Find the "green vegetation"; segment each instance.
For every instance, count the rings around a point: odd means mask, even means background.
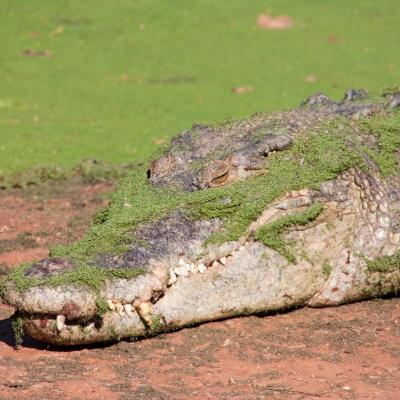
[[[122,180],[117,190],[113,193],[109,207],[95,216],[95,222],[84,239],[68,247],[58,247],[52,250],[51,255],[81,260],[86,260],[100,253],[111,251],[115,253],[122,252],[132,240],[134,228],[139,224],[159,219],[178,207],[186,209],[192,219],[203,219],[220,218],[224,221],[225,231],[210,236],[209,243],[218,243],[237,239],[244,235],[248,227],[272,201],[285,193],[306,187],[318,189],[321,182],[333,179],[340,173],[356,165],[367,168],[358,148],[349,147],[345,142],[354,135],[358,123],[345,121],[340,118],[323,124],[305,136],[298,139],[290,149],[270,155],[266,162],[267,174],[219,188],[215,188],[189,193],[171,189],[161,189],[149,186],[144,168],[138,169]],[[381,132],[382,136],[391,135],[395,130],[400,131],[400,122],[397,111],[384,122],[386,126],[390,120],[392,128]],[[375,129],[380,129],[374,118],[366,118],[359,121],[365,129],[369,122],[373,124]],[[387,149],[381,159],[393,159],[396,153],[395,149]]]
[[[152,315],[151,324],[150,328],[151,334],[155,334],[163,331],[164,327],[163,317],[161,315],[155,314],[157,315]]]
[[[23,342],[24,331],[23,328],[23,320],[19,313],[15,313],[12,318],[12,326],[14,337],[14,344],[16,349],[20,348]]]
[[[364,150],[374,161],[378,165],[383,176],[385,177],[391,174],[395,168],[398,168],[398,152],[400,148],[400,136],[399,132],[400,122],[400,113],[392,113],[390,116],[376,116],[375,118],[367,120],[364,127],[362,124],[363,131],[366,133],[372,133],[377,138],[378,142],[379,152],[373,151],[365,147]]]
[[[400,269],[400,251],[395,252],[392,256],[383,256],[379,257],[374,260],[367,260],[367,265],[368,269],[372,272],[383,272],[383,273],[392,271],[398,269]]]
[[[314,220],[320,215],[323,210],[323,205],[317,202],[304,211],[283,217],[269,224],[258,229],[255,235],[255,239],[262,242],[262,243],[278,252],[290,262],[295,264],[296,259],[283,235],[283,233],[293,226],[300,226],[305,225]]]
[[[273,200],[286,192],[308,186],[318,188],[320,182],[334,178],[340,172],[354,165],[363,163],[362,158],[345,145],[339,133],[335,135],[318,131],[313,135],[299,139],[290,150],[279,152],[269,158],[266,175],[235,183],[229,186],[188,193],[170,189],[161,189],[150,186],[147,181],[145,169],[138,169],[122,180],[119,186],[112,196],[108,209],[97,215],[95,219],[97,223],[92,226],[85,238],[68,247],[59,246],[51,251],[52,256],[68,257],[74,260],[87,260],[99,253],[108,252],[122,252],[132,240],[132,233],[138,224],[161,218],[178,207],[186,209],[193,219],[209,219],[218,217],[224,221],[226,230],[210,237],[209,242],[218,243],[230,240],[236,240],[244,234],[248,227]],[[334,130],[340,131],[335,123]],[[303,159],[302,166],[298,161]]]
[[[113,342],[121,340],[121,337],[119,332],[113,327],[111,327],[109,336],[107,340],[111,342]]]
[[[153,139],[166,139],[195,122],[219,121],[229,117],[245,116],[257,110],[266,111],[294,106],[314,92],[323,91],[338,100],[349,87],[364,87],[374,93],[400,84],[400,54],[398,50],[400,9],[396,0],[353,0],[350,5],[347,0],[277,0],[244,2],[240,0],[164,1],[95,0],[77,1],[32,0],[28,1],[3,0],[1,4],[0,29],[2,48],[0,55],[0,174],[8,175],[42,165],[41,171],[33,173],[34,181],[62,176],[83,159],[101,159],[111,163],[147,160],[155,146]],[[261,12],[275,16],[285,14],[293,18],[294,26],[286,31],[264,30],[257,26],[256,19]],[[249,86],[253,90],[242,94],[232,93],[232,87]]]
[[[7,280],[13,282],[17,291],[23,292],[34,286],[60,286],[66,284],[80,286],[85,286],[97,294],[105,281],[114,279],[123,278],[127,279],[134,278],[144,273],[144,269],[107,269],[90,266],[82,263],[72,270],[68,270],[62,273],[46,278],[40,278],[25,276],[25,272],[30,266],[30,264],[23,264],[16,268],[8,275]],[[100,313],[105,305],[99,298],[96,304]]]
[[[97,309],[96,314],[97,316],[101,317],[109,310],[108,305],[105,299],[98,297],[96,300],[96,305]]]
[[[332,267],[329,262],[325,260],[322,265],[322,271],[325,277],[328,279],[332,271]]]

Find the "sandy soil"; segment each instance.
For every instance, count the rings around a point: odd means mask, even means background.
[[[90,224],[90,220],[97,209],[104,207],[107,203],[107,194],[116,186],[109,181],[91,185],[83,185],[77,182],[66,184],[60,184],[38,188],[34,187],[24,191],[20,190],[5,193],[0,191],[0,266],[5,270],[18,264],[40,258],[46,257],[50,246],[68,243],[81,236]]]
[[[14,350],[10,320],[13,310],[9,307],[0,304],[0,399],[116,399],[120,400],[141,399],[341,399],[379,399],[396,400],[400,398],[400,298],[364,302],[330,309],[301,309],[282,314],[241,318],[206,324],[172,333],[136,342],[124,342],[70,349],[50,347],[27,338],[19,351]],[[106,194],[114,187],[110,182],[94,185],[69,185],[0,194],[0,273],[19,263],[46,256],[49,245],[67,243],[82,235],[96,209],[106,205]]]

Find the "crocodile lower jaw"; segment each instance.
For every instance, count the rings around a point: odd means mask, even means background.
[[[220,254],[219,258],[213,259],[210,255],[199,261],[191,261],[181,258],[176,266],[169,269],[167,276],[159,272],[146,278],[146,282],[152,282],[151,290],[145,291],[133,301],[128,297],[120,296],[113,298],[112,293],[130,292],[130,296],[137,291],[137,287],[129,291],[130,281],[121,279],[116,283],[117,289],[113,288],[111,281],[102,291],[104,295],[108,292],[107,301],[108,310],[102,315],[96,315],[95,308],[87,306],[84,313],[72,315],[50,312],[29,312],[22,310],[17,313],[23,320],[24,331],[30,336],[39,340],[54,344],[71,345],[86,344],[123,338],[142,337],[154,334],[163,326],[163,331],[175,329],[180,326],[173,323],[167,324],[162,315],[154,314],[154,304],[176,285],[183,284],[198,275],[207,280],[214,273],[223,268],[227,268],[238,259],[248,243],[243,239],[237,242],[232,242],[221,247],[214,247],[211,252],[213,256]],[[90,294],[86,304],[95,303]],[[71,292],[75,289],[69,288]]]

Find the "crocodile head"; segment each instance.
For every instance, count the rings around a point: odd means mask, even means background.
[[[399,290],[400,202],[399,146],[400,118],[396,95],[375,102],[365,97],[365,91],[349,91],[339,104],[320,94],[310,97],[298,109],[272,114],[255,114],[246,119],[212,126],[196,125],[176,137],[161,157],[151,163],[148,168],[135,170],[122,181],[112,197],[108,208],[98,213],[85,238],[67,247],[54,248],[47,259],[19,267],[10,274],[2,290],[2,298],[17,309],[17,315],[27,333],[40,340],[65,345],[87,343],[127,337],[139,337],[214,319],[303,305],[333,305]]]
[[[158,159],[152,162],[147,173],[150,181],[153,185],[160,186],[175,185],[189,191],[197,190],[226,185],[238,180],[243,180],[250,176],[261,173],[265,168],[265,159],[270,152],[286,149],[291,145],[292,139],[289,133],[283,132],[270,133],[267,129],[263,132],[263,127],[255,116],[247,122],[243,122],[241,129],[235,124],[229,129],[227,125],[220,128],[201,125],[194,125],[191,131],[183,133],[173,140],[170,150]],[[258,131],[259,136],[255,135],[253,131]]]

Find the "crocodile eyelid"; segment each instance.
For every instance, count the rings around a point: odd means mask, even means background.
[[[224,183],[228,178],[229,174],[229,171],[227,171],[222,174],[217,176],[212,179],[212,182],[218,184]]]

